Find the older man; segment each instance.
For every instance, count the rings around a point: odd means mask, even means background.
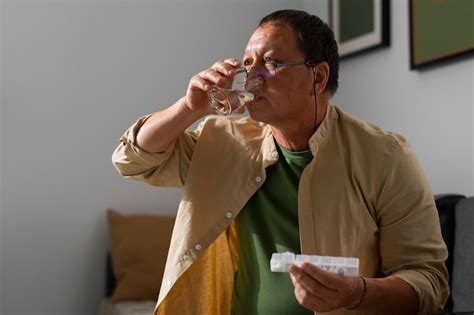
[[[247,44],[242,61],[231,59],[220,61],[191,78],[185,96],[165,110],[142,117],[125,132],[113,156],[114,165],[123,176],[144,181],[153,185],[184,187],[155,314],[306,314],[312,311],[345,314],[356,312],[367,314],[425,314],[441,309],[449,293],[446,266],[447,251],[441,236],[437,214],[431,190],[415,157],[404,138],[357,119],[332,104],[330,100],[338,86],[338,54],[332,31],[319,18],[301,11],[285,10],[272,13],[263,19]],[[212,86],[227,84],[239,66],[246,67],[250,76],[260,76],[263,83],[254,100],[246,105],[250,117],[221,117],[213,115],[208,102],[208,92]],[[272,253],[284,251],[320,255],[359,257],[361,277],[345,277],[324,271],[310,264],[290,267],[290,275],[270,272],[269,261]],[[195,131],[187,131],[189,126],[206,115],[205,119]]]

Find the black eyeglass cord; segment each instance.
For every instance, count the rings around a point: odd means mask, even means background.
[[[317,128],[317,112],[318,112],[317,108],[317,104],[316,87],[317,82],[316,79],[316,74],[315,67],[313,64],[313,88],[314,102],[315,114],[314,123],[315,131]]]

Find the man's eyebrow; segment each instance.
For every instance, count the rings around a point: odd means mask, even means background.
[[[250,45],[250,47],[245,49],[244,52],[250,52],[254,50],[255,49],[250,49],[251,47],[255,47],[257,46],[259,50],[267,51],[272,49],[271,47],[267,46],[261,46],[257,44],[258,45]]]

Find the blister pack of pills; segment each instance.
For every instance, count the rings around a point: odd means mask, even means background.
[[[282,253],[273,253],[270,262],[270,267],[272,272],[288,272],[289,267],[294,264],[300,266],[305,262],[308,262],[324,270],[344,276],[354,277],[358,276],[359,266],[359,259],[351,257],[335,257],[329,256],[307,255],[296,255],[290,252],[284,252]]]

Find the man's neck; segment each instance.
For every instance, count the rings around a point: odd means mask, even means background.
[[[291,151],[295,151],[295,152],[307,150],[309,149],[309,141],[311,137],[323,121],[327,111],[328,105],[326,102],[324,106],[318,106],[318,116],[315,123],[314,119],[306,119],[301,121],[291,122],[285,125],[271,125],[273,135],[278,144]]]
[[[295,126],[292,128],[278,128],[271,125],[272,132],[274,137],[278,144],[291,151],[295,152],[307,150],[309,149],[309,139],[316,129],[314,128],[302,128],[302,126]]]

